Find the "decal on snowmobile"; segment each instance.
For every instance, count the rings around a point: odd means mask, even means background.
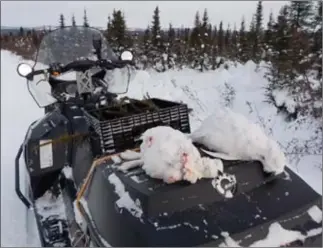
[[[84,72],[77,72],[76,75],[76,79],[78,92],[79,94],[88,93],[93,93],[94,91],[94,87],[92,83],[92,75],[90,70],[88,70]]]
[[[232,198],[237,189],[237,183],[236,179],[234,175],[230,175],[226,173],[222,173],[222,175],[220,175],[215,179],[212,180],[212,184],[213,186],[217,191],[219,193],[225,197],[226,198]]]
[[[52,140],[40,140],[39,142],[39,146],[40,152],[39,150],[40,160],[40,168],[43,169],[54,166],[53,165],[53,153]]]

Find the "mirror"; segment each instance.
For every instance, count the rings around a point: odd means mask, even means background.
[[[22,63],[17,66],[17,70],[18,74],[22,77],[25,77],[33,71],[32,67],[30,65],[23,63]]]
[[[124,61],[131,61],[133,58],[133,54],[129,51],[123,51],[121,55],[121,60]]]

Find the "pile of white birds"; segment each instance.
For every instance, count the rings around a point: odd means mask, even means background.
[[[141,138],[143,141],[140,147],[140,153],[126,151],[119,156],[128,161],[119,166],[120,170],[125,171],[135,167],[141,166],[150,177],[160,179],[167,183],[172,183],[183,180],[193,183],[202,178],[216,178],[221,170],[223,173],[223,163],[219,158],[230,160],[257,160],[263,163],[264,171],[277,174],[283,172],[286,164],[286,159],[284,154],[279,148],[278,144],[273,140],[269,138],[259,126],[251,122],[243,115],[233,112],[227,108],[219,108],[216,112],[206,119],[196,131],[189,135],[183,133],[170,127],[164,126],[160,126],[152,128],[143,133]],[[217,153],[207,152],[212,156],[217,158],[202,157],[197,149],[193,144],[193,142],[200,144]]]
[[[178,181],[185,180],[194,183],[199,179],[204,178],[213,178],[217,177],[219,171],[223,172],[223,164],[221,160],[217,159],[211,159],[207,157],[202,157],[197,149],[186,135],[179,131],[167,126],[159,126],[147,130],[142,136],[143,141],[140,147],[140,154],[127,151],[119,156],[126,160],[133,160],[123,163],[119,168],[120,170],[125,171],[137,166],[142,166],[143,169],[150,177],[160,179],[167,183],[173,183]]]

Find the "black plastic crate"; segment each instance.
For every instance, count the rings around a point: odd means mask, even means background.
[[[190,129],[188,109],[187,105],[180,103],[154,98],[150,99],[158,108],[159,110],[147,111],[140,113],[129,113],[129,116],[120,117],[108,115],[105,114],[105,111],[113,110],[112,106],[111,108],[84,110],[84,114],[88,123],[95,131],[99,135],[102,153],[111,154],[120,152],[126,149],[131,149],[139,146],[140,142],[139,137],[148,129],[157,126],[169,126],[184,133],[190,133]],[[132,106],[128,103],[123,105],[126,108]]]

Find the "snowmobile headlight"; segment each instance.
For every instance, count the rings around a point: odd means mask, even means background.
[[[21,63],[17,66],[17,70],[18,74],[22,77],[25,77],[33,71],[32,67],[29,65],[25,63]]]
[[[120,57],[122,61],[132,61],[133,57],[133,54],[129,51],[124,51],[122,52]]]

